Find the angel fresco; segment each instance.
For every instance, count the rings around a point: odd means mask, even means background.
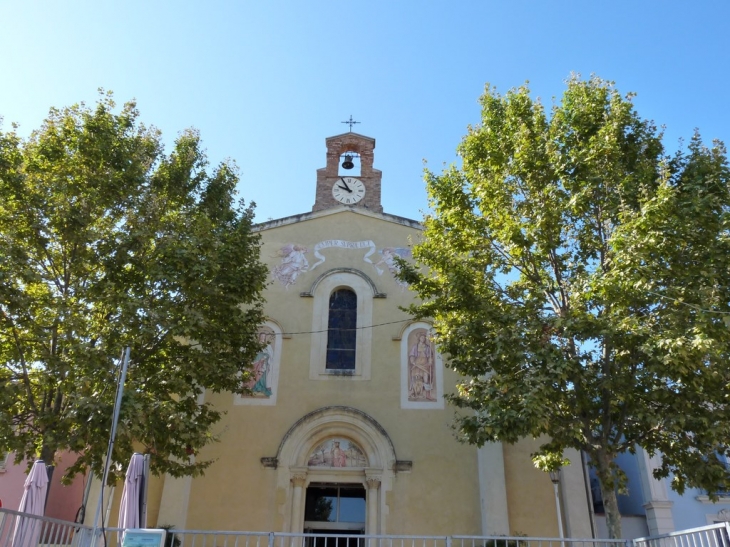
[[[292,285],[296,283],[298,277],[309,270],[309,263],[305,255],[308,251],[307,247],[293,243],[289,243],[281,247],[276,255],[281,257],[281,263],[274,268],[272,272],[273,277],[288,289]]]
[[[411,249],[398,247],[385,247],[379,251],[382,257],[380,261],[375,264],[375,268],[380,276],[385,271],[377,266],[384,265],[394,278],[396,282],[400,287],[405,288],[408,284],[396,278],[400,268],[396,262],[395,258],[396,256],[404,259],[412,258]]]

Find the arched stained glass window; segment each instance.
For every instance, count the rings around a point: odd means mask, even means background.
[[[355,370],[357,322],[357,296],[355,292],[349,289],[337,289],[330,295],[326,365],[327,370]]]

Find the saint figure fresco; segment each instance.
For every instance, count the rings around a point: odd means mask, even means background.
[[[416,329],[408,335],[408,401],[437,401],[436,397],[435,360],[435,351],[427,329]]]
[[[251,391],[250,397],[270,397],[272,393],[271,379],[274,360],[274,356],[273,343],[275,334],[269,327],[263,327],[258,335],[260,343],[265,344],[265,346],[257,355],[252,365],[253,373],[252,377],[246,385]]]
[[[313,467],[366,467],[367,463],[366,457],[360,448],[349,440],[341,439],[337,438],[328,440],[318,445],[308,458],[308,466]]]

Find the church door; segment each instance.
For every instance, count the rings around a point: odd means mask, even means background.
[[[304,531],[307,533],[360,535],[365,533],[366,513],[366,490],[359,484],[339,484],[313,483],[308,486],[306,493]],[[351,539],[345,541],[341,538],[312,538],[316,541],[307,542],[308,547],[357,547],[362,542]]]

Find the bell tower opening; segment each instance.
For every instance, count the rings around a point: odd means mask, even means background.
[[[346,151],[340,155],[340,164],[338,170],[338,176],[353,176],[357,177],[361,176],[361,164],[359,155],[354,151]]]

